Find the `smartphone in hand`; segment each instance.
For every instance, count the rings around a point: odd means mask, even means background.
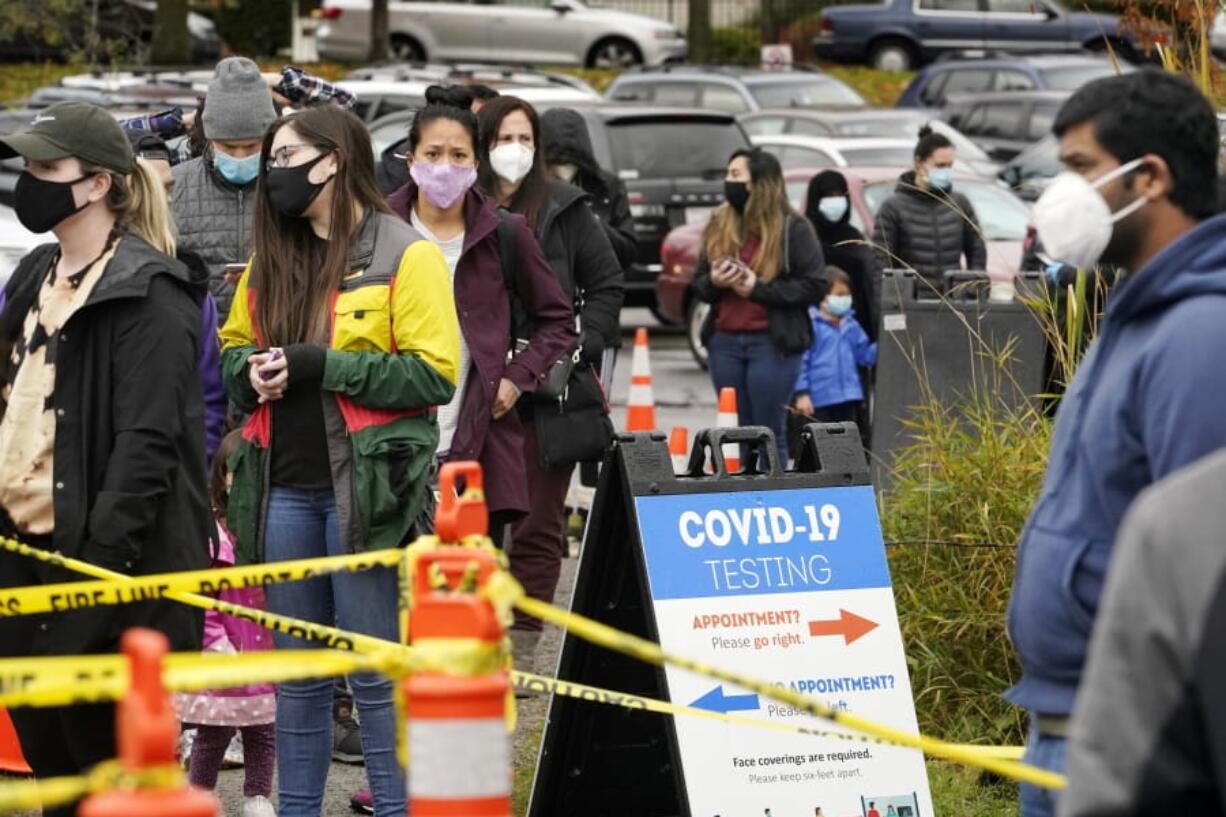
[[[259,373],[261,379],[266,381],[276,376],[280,371],[265,371],[263,366]],[[270,363],[279,359],[284,355],[281,349],[277,348],[272,350],[272,354],[268,361],[263,365],[267,366]]]

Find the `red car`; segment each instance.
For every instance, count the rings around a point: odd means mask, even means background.
[[[1010,276],[1019,269],[1031,218],[1028,206],[1010,191],[994,181],[967,174],[955,174],[955,188],[970,199],[988,244],[988,272],[994,277]],[[695,223],[677,227],[665,237],[661,250],[662,269],[656,283],[659,316],[670,323],[685,326],[691,351],[701,366],[706,367],[706,351],[701,342],[700,332],[708,307],[695,299],[690,286],[698,259],[705,223]],[[853,167],[838,169],[847,179],[851,202],[851,223],[872,241],[875,213],[883,201],[893,192],[898,178],[906,169],[895,167]],[[821,169],[788,171],[785,176],[789,198],[797,211],[804,212],[809,181]]]

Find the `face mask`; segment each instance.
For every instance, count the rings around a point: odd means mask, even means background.
[[[447,163],[432,164],[416,161],[410,167],[410,176],[419,187],[429,202],[440,209],[446,210],[462,197],[476,181],[477,171],[474,166],[460,166]]]
[[[240,186],[244,186],[256,179],[259,169],[260,157],[258,153],[242,159],[237,159],[214,148],[213,161],[215,167],[222,177],[231,183]]]
[[[511,143],[498,146],[490,152],[490,163],[492,168],[499,177],[513,184],[517,183],[525,177],[531,169],[534,161],[534,150],[518,143]]]
[[[848,211],[849,207],[848,198],[841,196],[836,197],[825,197],[820,200],[818,205],[821,215],[827,220],[831,222],[840,222]]]
[[[557,165],[553,165],[553,171],[556,176],[563,181],[569,183],[576,177],[578,170],[578,166],[574,164],[561,164]]]
[[[952,188],[953,180],[952,171],[948,168],[942,168],[938,167],[930,170],[927,175],[928,182],[931,187],[941,191],[948,191]]]
[[[738,212],[743,212],[747,204],[749,196],[748,188],[746,182],[732,181],[724,181],[724,194],[726,200],[732,208]]]
[[[1106,183],[1138,167],[1143,161],[1138,159],[1121,166],[1091,183],[1077,173],[1064,171],[1054,179],[1036,203],[1034,209],[1034,221],[1046,255],[1076,268],[1087,269],[1093,267],[1101,258],[1112,238],[1114,224],[1143,207],[1149,200],[1143,196],[1113,214],[1105,200],[1098,191]]]
[[[322,154],[312,160],[301,165],[286,167],[273,167],[267,170],[264,181],[271,202],[274,208],[283,215],[290,217],[300,217],[317,197],[332,178],[319,183],[312,182],[308,177],[312,168],[329,154]]]
[[[825,299],[824,306],[825,310],[831,315],[835,317],[842,317],[852,310],[852,295],[830,295]]]
[[[32,233],[44,233],[86,207],[88,203],[77,206],[72,191],[74,185],[88,178],[88,174],[69,182],[57,182],[38,179],[27,171],[21,174],[15,186],[14,197],[15,212],[21,224]]]

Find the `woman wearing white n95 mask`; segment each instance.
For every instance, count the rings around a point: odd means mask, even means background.
[[[566,388],[558,396],[545,400],[541,393],[520,399],[517,407],[525,428],[525,448],[530,506],[529,514],[511,528],[510,568],[531,597],[551,602],[559,579],[562,556],[567,552],[564,505],[575,464],[600,459],[612,435],[606,402],[597,379],[603,348],[620,340],[619,315],[624,289],[623,271],[606,233],[590,206],[591,196],[576,185],[546,179],[539,118],[532,106],[520,99],[504,96],[488,101],[478,114],[486,162],[481,163],[479,185],[503,207],[524,217],[533,230],[558,281],[574,305],[581,335],[573,372],[566,376],[565,365],[554,370]],[[517,668],[529,669],[541,629],[541,622],[518,614],[512,632]]]

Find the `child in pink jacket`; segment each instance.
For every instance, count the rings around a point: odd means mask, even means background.
[[[215,786],[225,753],[236,730],[241,731],[245,770],[243,817],[276,817],[270,798],[275,760],[275,686],[268,684],[257,684],[244,687],[176,695],[176,704],[182,723],[197,725],[197,733],[191,749],[189,776],[192,786],[212,790]],[[272,649],[272,634],[257,624],[208,610],[205,617],[203,642],[205,651],[232,654]],[[214,567],[231,567],[235,561],[233,541],[224,524],[230,476],[225,463],[237,446],[240,432],[235,431],[224,439],[214,460],[211,493],[220,546],[213,562]],[[266,608],[262,587],[222,591],[219,597],[223,601],[260,609]]]

